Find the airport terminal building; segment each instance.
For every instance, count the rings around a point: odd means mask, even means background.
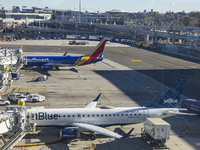
[[[51,14],[37,13],[19,13],[11,12],[3,10],[1,10],[0,13],[0,18],[2,18],[3,22],[7,23],[16,22],[20,24],[20,23],[24,23],[28,24],[28,23],[36,21],[46,21],[50,19],[51,19]]]

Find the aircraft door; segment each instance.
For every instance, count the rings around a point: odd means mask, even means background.
[[[27,65],[27,57],[23,57],[25,58],[21,58],[19,63],[25,65]]]
[[[144,119],[149,118],[149,110],[147,109],[142,110],[144,111]]]

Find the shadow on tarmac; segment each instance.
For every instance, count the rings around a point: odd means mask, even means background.
[[[186,97],[195,99],[200,100],[200,95],[199,91],[200,87],[200,69],[177,69],[179,70],[173,69],[169,69],[165,70],[135,70],[150,77],[160,82],[169,87],[170,87],[173,85],[177,78],[183,78],[185,81],[185,86],[183,90],[183,95],[188,96]]]
[[[166,70],[114,70],[94,71],[109,81],[123,92],[127,96],[132,100],[141,106],[148,106],[153,103],[150,101],[153,99],[155,94],[160,95],[161,91],[163,93],[167,92],[166,88],[162,89],[162,87],[154,87],[157,91],[153,91],[153,95],[151,90],[145,90],[146,87],[142,88],[143,85],[153,87],[153,81],[151,82],[145,82],[149,80],[144,78],[144,74],[148,78],[152,78],[157,81],[169,87],[173,86],[175,82],[180,78],[183,78],[185,81],[185,86],[183,90],[183,95],[189,97],[187,98],[192,98],[200,100],[200,95],[199,91],[200,87],[200,69],[177,69],[179,70],[174,69],[170,69]],[[167,122],[171,124],[173,131],[180,137],[185,137],[184,140],[193,147],[198,149],[197,143],[195,138],[191,136],[185,135],[185,131],[180,130],[180,126],[181,127],[187,124],[188,126],[193,128],[195,127],[197,128],[196,132],[199,133],[198,140],[200,137],[200,129],[199,127],[200,117],[196,116],[182,116],[178,120],[175,115],[174,117],[166,118]],[[145,143],[139,143],[142,142],[136,138],[130,142],[132,142],[132,147],[125,149],[139,149],[149,149],[149,147],[145,147]],[[97,145],[97,149],[109,149],[112,145],[116,143],[116,141]],[[117,143],[118,149],[122,149],[127,146],[123,142],[120,144]],[[140,146],[137,148],[138,143]]]
[[[39,127],[37,130],[41,131],[37,134],[26,134],[24,138],[23,139],[25,140],[25,144],[34,143],[50,143],[46,145],[38,145],[42,147],[41,149],[47,149],[44,147],[48,147],[49,149],[62,150],[60,149],[65,150],[69,150],[69,148],[67,144],[60,140],[59,134],[59,130],[58,128],[50,127]],[[39,147],[37,146],[36,148],[38,149]],[[52,132],[49,132],[50,131]],[[54,142],[56,143],[53,143]],[[50,144],[51,143],[53,144]]]
[[[43,69],[40,67],[35,67],[31,68],[31,70],[39,73],[43,75],[46,75],[48,77],[52,75],[48,72],[50,70],[46,69]],[[60,67],[59,70],[55,69],[49,69],[52,71],[59,71],[60,70],[65,71],[69,71],[73,72],[78,73],[78,70],[77,69],[73,67],[68,69]],[[23,69],[28,71],[28,69],[24,68]],[[35,81],[31,81],[29,82],[33,82]]]
[[[29,135],[27,134],[23,139],[25,140],[25,144],[34,143],[46,143],[58,141],[57,143],[51,144],[46,145],[45,147],[47,147],[51,149],[56,149],[69,150],[71,147],[76,146],[75,141],[80,141],[78,140],[85,141],[91,141],[92,144],[93,142],[89,137],[91,136],[85,136],[79,139],[79,138],[72,139],[72,141],[68,141],[66,140],[60,141],[59,134],[59,128],[49,127],[47,128],[43,127],[39,127],[41,128],[37,128],[41,131],[37,134]],[[99,144],[97,145],[97,149],[109,149],[110,146],[112,146],[112,150],[114,146],[115,148],[113,149],[120,150],[125,148],[126,149],[132,149],[132,146],[136,147],[136,150],[141,148],[141,146],[145,149],[150,148],[149,144],[145,143],[146,142],[140,139],[142,138],[127,138],[117,139],[111,142],[106,142],[109,140],[105,140],[105,142],[107,143],[103,143],[105,138],[108,138],[105,136],[100,134],[96,134],[96,138],[104,144]],[[124,132],[124,131],[119,128],[115,128],[115,131],[113,131],[122,135],[127,133]],[[138,143],[138,140],[140,144],[138,146],[134,146],[135,143]],[[51,130],[51,133],[49,133],[49,130]],[[130,147],[127,147],[127,145],[130,145]],[[47,135],[48,133],[48,137]]]
[[[136,97],[141,96],[148,96],[150,97],[146,100],[150,100],[154,97],[153,96],[150,92],[145,91],[135,83],[141,83],[143,78],[137,72],[141,73],[142,76],[146,75],[148,77],[152,78],[157,81],[169,87],[173,86],[175,82],[176,81],[180,78],[183,78],[185,81],[185,86],[183,90],[183,95],[184,95],[189,98],[197,99],[198,100],[200,96],[199,90],[200,88],[200,69],[169,69],[165,70],[107,70],[101,71],[97,70],[94,72],[100,75],[109,81],[123,92],[123,93],[142,106],[145,104],[141,103],[141,97],[138,101]],[[159,86],[157,91],[162,90]],[[154,85],[150,85],[148,86],[152,86]],[[148,85],[148,83],[145,84]]]
[[[151,148],[150,146],[145,140],[141,140],[141,138],[139,137],[134,137],[132,138],[118,139],[114,141],[104,143],[100,144],[96,144],[96,149],[94,150],[108,150],[112,149],[119,150],[142,150],[140,149],[148,150],[146,149],[150,150],[153,150],[152,146]]]

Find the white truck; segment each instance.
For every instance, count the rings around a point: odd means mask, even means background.
[[[78,40],[72,40],[74,41],[69,41],[69,44],[72,45],[83,45],[90,44],[86,41]]]
[[[26,97],[27,95],[27,100],[25,101],[30,102],[41,102],[45,100],[45,96],[44,96],[37,94],[27,94]]]
[[[76,39],[77,36],[75,35],[66,35],[66,38],[69,39]]]
[[[24,95],[20,93],[15,93],[8,95],[8,99],[14,101],[12,102],[17,102],[21,100],[23,100],[27,102],[41,102],[45,100],[45,96],[44,96],[37,94],[31,94],[27,93]]]
[[[91,35],[87,38],[90,40],[98,41],[99,39],[99,37],[97,36],[91,36]]]
[[[164,119],[158,118],[147,118],[144,124],[144,129],[142,133],[142,135],[141,133],[143,139],[147,140],[147,142],[149,142],[152,147],[166,147],[165,144],[166,140],[169,140],[170,136],[170,124],[163,120]]]
[[[18,102],[18,100],[25,99],[26,101],[26,96],[22,95],[24,94],[18,93],[12,93],[14,94],[9,94],[8,96],[8,100],[10,100],[14,102]]]

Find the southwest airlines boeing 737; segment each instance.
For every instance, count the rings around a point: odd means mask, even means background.
[[[90,53],[83,56],[71,56],[67,55],[66,57],[66,53],[62,56],[25,56],[26,63],[25,67],[36,66],[40,66],[45,69],[50,69],[54,68],[54,67],[58,69],[58,67],[63,66],[80,66],[89,64],[98,62],[99,61],[103,60],[103,52],[106,41],[107,40],[103,39],[101,41],[94,50]]]
[[[42,108],[28,109],[28,117],[35,118],[37,126],[42,126],[46,127],[55,126],[66,128],[64,127],[72,127],[66,129],[70,130],[70,134],[73,130],[78,130],[83,129],[88,131],[95,132],[105,135],[109,137],[118,138],[123,137],[117,133],[111,131],[102,127],[105,127],[115,125],[124,125],[140,123],[144,122],[146,118],[163,118],[175,115],[182,114],[188,114],[186,113],[181,113],[182,108],[175,108],[180,102],[180,96],[185,82],[181,79],[179,79],[174,87],[170,88],[170,89],[160,100],[156,105],[149,107],[120,107],[116,108],[103,106],[105,107],[96,108],[96,105],[101,94],[94,100],[86,105],[85,107],[81,108],[66,108],[48,109]],[[161,107],[163,108],[156,108]]]

